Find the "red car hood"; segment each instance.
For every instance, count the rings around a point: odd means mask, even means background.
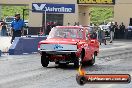
[[[56,38],[51,38],[53,39],[47,39],[40,42],[42,44],[78,44],[76,43],[80,41],[80,39],[62,39],[58,38],[60,39]]]

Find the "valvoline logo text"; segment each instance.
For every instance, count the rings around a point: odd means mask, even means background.
[[[75,4],[56,4],[42,3],[34,3],[32,4],[32,8],[33,10],[31,11],[36,12],[45,12],[46,10],[46,13],[75,13]]]

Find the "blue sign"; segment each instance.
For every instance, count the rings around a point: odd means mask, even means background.
[[[56,4],[42,3],[32,3],[32,12],[43,12],[43,14],[46,10],[46,13],[75,13],[75,4]]]

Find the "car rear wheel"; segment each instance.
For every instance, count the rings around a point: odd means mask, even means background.
[[[88,61],[88,65],[92,66],[93,64],[94,66],[95,60],[95,54],[93,54],[92,59]]]
[[[41,58],[41,63],[43,67],[47,67],[49,63],[49,59],[45,56],[47,55],[42,55]]]

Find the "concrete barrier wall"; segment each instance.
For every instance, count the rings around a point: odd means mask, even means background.
[[[38,52],[38,45],[39,41],[44,40],[48,37],[43,36],[45,37],[39,36],[41,37],[19,37],[15,38],[15,40],[9,49],[9,55],[15,55],[30,54],[36,52]]]

